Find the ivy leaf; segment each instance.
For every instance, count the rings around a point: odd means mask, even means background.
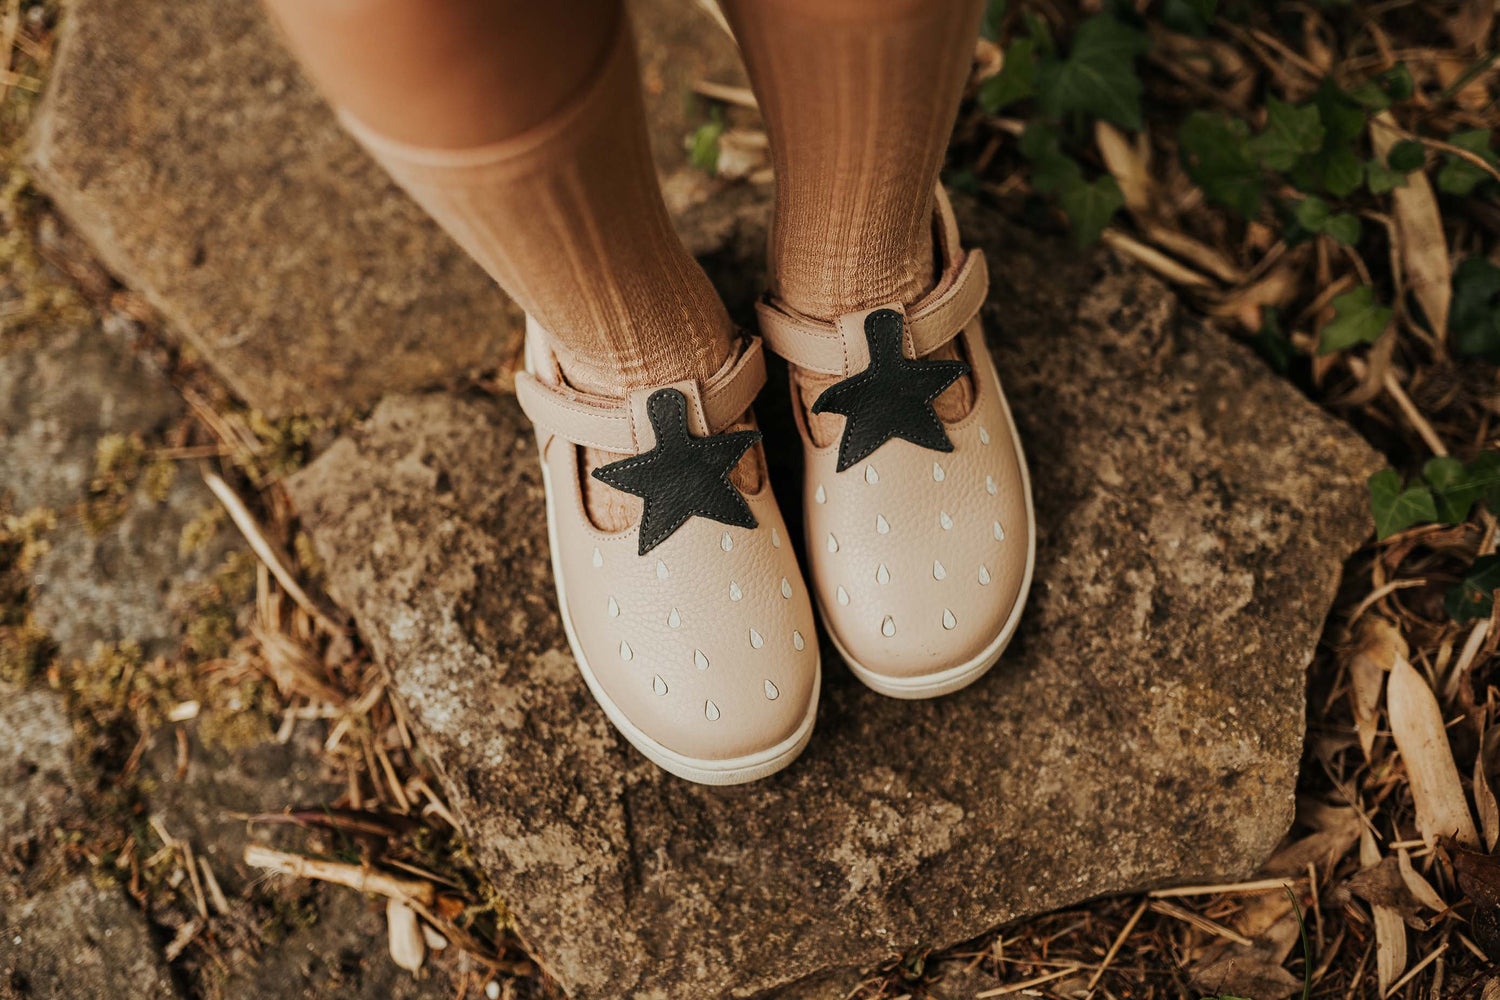
[[[1266,168],[1283,171],[1291,169],[1301,156],[1314,153],[1322,148],[1325,133],[1316,104],[1294,106],[1268,95],[1267,102],[1267,122],[1263,133],[1247,143],[1247,148]]]
[[[1361,184],[1364,178],[1364,165],[1351,145],[1325,153],[1322,174],[1323,188],[1337,197],[1346,197],[1354,192]]]
[[[1065,61],[1044,63],[1038,85],[1044,112],[1055,119],[1071,113],[1082,113],[1106,120],[1131,131],[1139,130],[1142,124],[1140,101],[1143,85],[1134,68],[1134,60],[1150,48],[1149,36],[1109,14],[1098,14],[1083,22],[1075,33],[1072,48]]]
[[[1331,238],[1348,246],[1353,246],[1358,242],[1361,231],[1361,223],[1358,217],[1349,212],[1330,215],[1322,231]]]
[[[1369,286],[1362,286],[1335,297],[1331,303],[1335,315],[1324,327],[1320,336],[1319,354],[1327,354],[1346,349],[1359,343],[1373,343],[1380,337],[1387,327],[1393,314],[1391,309],[1381,306],[1375,302],[1373,291]]]
[[[1448,334],[1455,353],[1500,363],[1500,268],[1485,258],[1476,256],[1463,259],[1454,270],[1452,284],[1453,293],[1448,322]]]
[[[1036,73],[1035,42],[1030,38],[1021,37],[1013,40],[1005,51],[1001,71],[981,84],[978,95],[979,104],[986,112],[995,113],[1007,105],[1036,93]]]
[[[1483,499],[1487,501],[1500,493],[1500,452],[1482,452],[1469,466],[1450,456],[1434,457],[1423,466],[1422,476],[1432,488],[1440,521],[1452,524],[1462,523],[1467,519],[1474,504]]]
[[[1477,558],[1459,582],[1445,592],[1444,609],[1457,624],[1465,624],[1474,620],[1489,617],[1493,611],[1495,589],[1500,589],[1500,555],[1488,555]]]
[[[1031,177],[1032,186],[1038,191],[1044,193],[1053,193],[1082,180],[1082,170],[1074,160],[1062,151],[1060,137],[1055,127],[1043,122],[1032,122],[1022,135],[1019,145],[1022,153],[1033,165]]]
[[[1394,469],[1386,469],[1372,475],[1367,482],[1378,539],[1383,539],[1417,524],[1438,520],[1432,493],[1426,487],[1418,485],[1403,489],[1401,478]]]
[[[1408,68],[1404,62],[1398,62],[1395,66],[1378,75],[1376,79],[1389,98],[1393,101],[1399,101],[1406,100],[1412,97],[1415,91],[1415,82]]]
[[[1455,195],[1467,195],[1481,182],[1490,179],[1490,175],[1472,162],[1448,153],[1444,164],[1437,174],[1437,183],[1440,190]],[[1451,134],[1447,141],[1453,145],[1475,154],[1493,166],[1500,163],[1500,159],[1490,149],[1491,129],[1480,129]]]
[[[1322,146],[1315,152],[1301,158],[1292,170],[1290,178],[1296,187],[1307,192],[1320,189],[1339,197],[1347,197],[1363,182],[1364,166],[1355,149],[1354,141],[1365,129],[1367,112],[1346,93],[1326,79],[1312,98],[1324,131]]]
[[[1393,145],[1387,154],[1386,162],[1390,169],[1405,173],[1422,168],[1425,164],[1425,146],[1418,140],[1402,140]]]
[[[1377,160],[1370,160],[1365,165],[1366,186],[1371,193],[1377,195],[1387,193],[1395,188],[1405,186],[1407,182],[1407,173],[1382,164]]]
[[[1438,456],[1423,465],[1422,476],[1432,489],[1439,520],[1451,524],[1458,524],[1465,521],[1474,503],[1480,499],[1484,492],[1483,485],[1476,487],[1470,483],[1467,470],[1461,461],[1450,456]]]
[[[1179,152],[1186,172],[1210,199],[1228,207],[1249,220],[1257,214],[1264,195],[1264,180],[1258,165],[1246,149],[1248,128],[1243,121],[1199,110],[1189,115],[1178,130]]]
[[[1060,203],[1072,226],[1075,240],[1081,248],[1095,242],[1116,211],[1125,205],[1123,195],[1114,177],[1105,174],[1092,182],[1079,181],[1062,187],[1059,193]]]
[[[1374,80],[1369,80],[1355,86],[1349,91],[1349,95],[1354,101],[1367,108],[1378,111],[1388,108],[1392,104],[1391,96]]]

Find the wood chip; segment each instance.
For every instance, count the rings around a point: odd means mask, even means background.
[[[1448,740],[1441,709],[1426,680],[1404,657],[1399,657],[1391,671],[1387,687],[1387,709],[1394,739],[1405,763],[1415,808],[1418,831],[1430,846],[1439,836],[1452,836],[1465,846],[1476,847],[1479,841]]]
[[[1451,301],[1451,263],[1436,198],[1423,170],[1417,170],[1407,175],[1406,185],[1392,189],[1393,211],[1407,287],[1420,305],[1434,333],[1440,340],[1445,337]],[[1372,120],[1369,132],[1376,159],[1383,163],[1389,151],[1403,136],[1390,112],[1381,110]]]
[[[425,957],[426,943],[416,913],[400,899],[393,897],[387,900],[386,914],[388,925],[388,939],[390,953],[394,962],[400,967],[414,972],[421,968]]]

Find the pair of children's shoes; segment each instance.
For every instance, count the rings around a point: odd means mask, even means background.
[[[943,270],[937,288],[908,310],[897,303],[818,322],[768,299],[759,306],[761,336],[745,339],[715,376],[637,391],[623,401],[590,396],[568,387],[539,327],[528,325],[527,371],[517,377],[517,396],[536,427],[546,487],[549,539],[562,619],[579,669],[612,723],[648,758],[676,776],[709,785],[748,782],[785,768],[808,743],[816,716],[821,670],[813,607],[816,603],[832,643],[861,682],[897,699],[934,697],[965,687],[994,665],[1013,634],[1029,588],[1034,550],[1031,497],[1022,450],[979,322],[989,277],[981,251],[961,249],[949,201],[939,188],[936,229]],[[805,466],[804,513],[809,571],[804,577],[766,476],[750,496],[736,488],[729,474],[760,434],[737,429],[766,379],[764,346],[789,361]],[[594,470],[595,479],[642,499],[642,517],[627,531],[601,532],[586,514],[580,458],[585,447],[629,456]],[[961,418],[944,422],[933,405],[938,396],[959,379],[968,379],[970,404]],[[804,413],[797,384],[803,378],[831,381]],[[828,441],[810,423],[822,414],[838,414],[842,428]]]

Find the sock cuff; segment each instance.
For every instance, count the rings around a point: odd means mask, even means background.
[[[425,147],[387,137],[340,107],[336,112],[342,127],[391,172],[406,182],[419,182],[423,174],[440,174],[450,178],[454,173],[470,172],[492,174],[495,170],[529,172],[539,159],[555,160],[559,150],[576,147],[598,134],[603,118],[619,114],[619,94],[639,93],[639,81],[636,77],[635,41],[628,14],[622,9],[614,36],[590,81],[544,123],[505,139],[475,147],[460,149]]]

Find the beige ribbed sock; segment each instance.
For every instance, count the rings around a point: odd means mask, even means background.
[[[971,62],[983,0],[720,0],[744,56],[770,138],[776,177],[776,204],[770,251],[772,292],[802,314],[823,319],[889,302],[914,303],[934,284],[933,232],[934,190]],[[938,399],[939,414],[950,421],[968,412],[973,384],[964,378]],[[823,445],[837,436],[842,417],[810,414],[812,435]],[[803,400],[808,407],[830,382],[800,375]],[[950,346],[933,356],[958,357]]]
[[[618,398],[635,389],[690,378],[709,379],[729,356],[733,326],[714,288],[676,234],[662,200],[648,143],[633,39],[623,16],[617,37],[596,76],[576,99],[542,125],[500,142],[465,150],[419,148],[387,139],[346,114],[344,123],[394,178],[550,333],[559,363],[570,385],[597,394]],[[588,479],[591,469],[622,456],[586,452],[583,471],[590,515],[605,530],[624,529],[640,515],[637,501]],[[756,489],[761,478],[757,448],[743,460],[733,476],[742,489]]]

